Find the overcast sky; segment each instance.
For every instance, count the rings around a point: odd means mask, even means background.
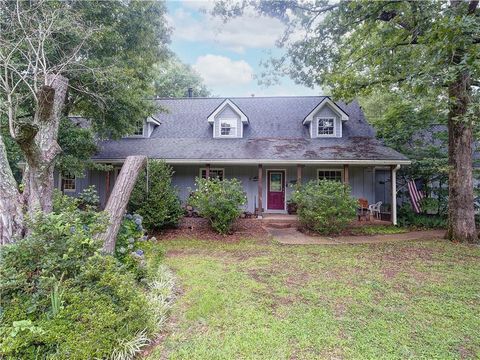
[[[202,77],[214,95],[223,96],[268,96],[291,95],[318,95],[319,91],[295,84],[288,78],[282,79],[281,84],[269,87],[259,86],[253,76],[260,72],[260,61],[268,59],[270,53],[279,54],[281,50],[275,48],[275,42],[282,33],[284,25],[276,19],[251,15],[245,15],[225,23],[219,18],[213,18],[200,10],[211,7],[211,3],[204,1],[167,1],[168,11],[168,20],[173,29],[172,48],[178,55],[182,61],[193,66]]]

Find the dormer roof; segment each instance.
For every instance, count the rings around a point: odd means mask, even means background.
[[[325,106],[329,106],[340,118],[342,121],[346,121],[349,119],[349,115],[344,111],[333,101],[328,97],[324,97],[322,101],[304,118],[303,123],[304,125],[309,123],[313,121],[314,116]]]
[[[222,112],[225,108],[230,107],[240,118],[243,124],[248,124],[249,122],[248,118],[245,114],[234,102],[229,99],[225,99],[208,117],[207,119],[210,124],[213,124],[216,116]]]

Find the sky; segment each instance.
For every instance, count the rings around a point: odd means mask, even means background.
[[[205,1],[171,1],[167,2],[168,13],[167,19],[173,30],[171,48],[179,57],[182,61],[192,66],[200,75],[214,96],[228,97],[233,96],[280,96],[303,95],[319,95],[321,91],[296,84],[287,77],[281,78],[280,84],[268,87],[259,85],[255,76],[261,73],[260,61],[268,59],[271,55],[280,55],[283,50],[275,47],[275,41],[283,34],[284,25],[277,19],[266,17],[260,17],[255,14],[247,14],[225,23],[219,18],[213,17],[203,10],[211,9],[213,3]]]

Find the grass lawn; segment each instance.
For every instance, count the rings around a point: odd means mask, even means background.
[[[158,245],[166,249],[166,262],[176,273],[180,288],[180,294],[173,309],[165,338],[147,359],[393,359],[416,358],[435,359],[480,358],[480,248],[437,241],[398,243],[381,245],[297,246],[284,246],[268,241],[262,243],[249,240],[234,243],[177,239],[162,242]]]

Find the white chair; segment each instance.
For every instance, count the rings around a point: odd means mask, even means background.
[[[380,201],[374,204],[370,204],[368,207],[369,212],[375,217],[376,217],[377,219],[381,217],[380,216],[382,202]]]

